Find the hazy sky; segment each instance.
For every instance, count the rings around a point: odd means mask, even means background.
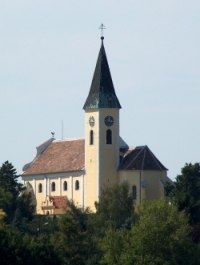
[[[174,179],[186,162],[200,162],[200,156],[200,17],[200,0],[186,0],[86,0],[82,1],[54,0],[0,0],[0,131],[0,164],[7,160],[13,163],[19,174],[23,165],[33,159],[36,153],[35,147],[51,137],[51,131],[55,131],[55,138],[61,138],[61,124],[63,119],[65,138],[84,137],[84,112],[82,108],[88,94],[100,46],[100,33],[99,26],[103,22],[106,26],[104,43],[116,92],[122,106],[120,113],[120,135],[130,146],[147,145],[164,165],[169,169],[168,176]]]

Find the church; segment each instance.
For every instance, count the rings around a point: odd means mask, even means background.
[[[37,152],[35,157],[31,163],[26,164],[23,168],[22,179],[24,183],[33,193],[36,204],[36,212],[39,214],[62,214],[67,206],[67,201],[72,201],[78,206],[84,209],[88,207],[95,212],[95,204],[103,188],[126,182],[129,184],[131,194],[135,205],[139,205],[142,201],[158,199],[164,197],[164,183],[168,181],[167,172],[167,168],[161,163],[147,146],[142,146],[132,147],[123,140],[119,135],[120,125],[119,113],[121,106],[115,91],[110,71],[104,46],[104,38],[102,35],[100,49],[89,93],[83,107],[85,114],[84,127],[85,125],[85,137],[81,139],[55,139],[54,135],[49,139],[37,147]]]

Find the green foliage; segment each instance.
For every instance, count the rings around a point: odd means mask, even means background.
[[[35,205],[32,204],[32,197],[30,192],[26,192],[26,190],[24,190],[17,199],[17,203],[14,215],[12,222],[12,225],[17,228],[24,232],[26,229],[27,231],[28,222],[32,220],[33,219],[33,215],[35,211]]]
[[[85,212],[80,209],[76,207],[71,203],[70,210],[67,210],[66,214],[60,217],[58,224],[58,232],[55,233],[54,242],[55,248],[59,256],[62,261],[62,264],[71,265],[78,265],[76,264],[82,265],[86,264],[87,260],[88,260],[89,256],[88,250],[90,249],[89,240],[87,232],[87,217],[88,211]]]
[[[34,205],[32,196],[28,190],[21,191],[16,198],[16,205],[14,217],[11,224],[5,223],[1,219],[0,226],[0,260],[2,265],[18,264],[41,265],[45,264],[54,265],[147,265],[197,265],[200,259],[200,245],[193,243],[190,238],[190,229],[186,213],[177,209],[178,200],[174,197],[168,201],[147,202],[140,206],[135,220],[134,213],[133,202],[129,192],[129,188],[125,183],[112,188],[108,188],[103,191],[98,204],[96,204],[97,209],[97,213],[90,213],[87,209],[84,211],[71,203],[70,208],[64,215],[56,217],[39,215],[33,216]],[[10,211],[15,194],[12,193],[12,189],[8,189],[0,188],[0,208],[5,209],[7,214]],[[198,231],[198,222],[195,227]]]
[[[180,211],[184,210],[188,215],[189,217],[189,224],[191,225],[192,229],[192,237],[195,243],[196,242],[200,242],[200,167],[199,163],[191,164],[185,164],[181,171],[181,174],[177,176],[176,180],[173,187],[168,185],[166,188],[166,193],[172,203],[175,203]]]
[[[11,193],[12,192],[6,191],[2,188],[0,186],[0,209],[1,209],[6,213],[10,212],[12,210],[12,206],[11,202],[13,201],[13,197]]]
[[[14,216],[15,211],[17,207],[17,200],[19,195],[22,190],[22,186],[21,184],[17,182],[18,176],[15,169],[12,164],[7,161],[0,166],[0,188],[1,186],[0,195],[1,193],[2,197],[0,200],[1,207],[6,213],[6,218],[8,222],[11,222]]]
[[[190,220],[190,224],[195,224],[200,223],[200,167],[198,163],[194,164],[189,163],[191,164],[187,164],[183,167],[181,172],[182,174],[177,176],[175,186],[175,190],[174,192],[175,196],[175,200],[180,210],[184,210],[188,213]]]
[[[125,246],[127,242],[126,240],[129,232],[126,230],[113,229],[112,227],[108,227],[110,228],[106,229],[105,234],[99,245],[102,252],[101,258],[100,260],[100,264],[105,265],[123,265],[124,261],[122,257],[122,253],[125,248]]]
[[[169,200],[173,200],[174,196],[175,187],[175,183],[167,182],[166,182],[164,187],[165,191],[165,196],[169,198],[171,199]]]
[[[100,241],[100,249],[102,253],[100,263],[104,265],[110,265],[114,264],[119,265],[189,265],[197,265],[200,258],[197,247],[191,240],[189,236],[190,230],[188,224],[188,219],[184,212],[179,212],[176,206],[168,203],[168,201],[160,200],[162,201],[147,202],[140,206],[138,212],[136,221],[131,230],[121,229],[114,229],[113,227],[109,227],[105,232],[104,236]]]
[[[22,190],[22,184],[21,184],[16,180],[20,177],[17,174],[16,170],[12,164],[10,162],[6,161],[5,164],[4,162],[0,168],[0,187],[7,192],[10,192],[13,196],[14,201],[19,195]]]
[[[48,264],[49,265],[57,265],[62,264],[55,249],[53,244],[51,235],[47,234],[45,235],[41,234],[43,235],[31,236],[27,236],[27,234],[24,238],[24,247],[23,260],[24,264],[35,265],[35,264],[40,265]]]
[[[195,248],[189,238],[188,220],[186,216],[183,212],[179,212],[176,207],[163,200],[164,201],[148,202],[142,205],[139,210],[138,220],[132,229],[126,250],[123,254],[125,259],[124,265],[134,264],[137,265],[176,265],[180,264],[184,265],[193,264],[197,264],[195,259],[194,250]]]
[[[3,225],[1,225],[0,228],[0,261],[1,265],[7,265],[14,264],[16,265],[21,264],[19,265],[23,264],[23,244],[22,242],[20,233]]]
[[[22,186],[22,184],[18,182],[18,176],[15,169],[12,164],[7,161],[0,166],[0,207],[6,214],[6,222],[13,225],[18,227],[22,227],[22,223],[25,223],[28,219],[29,221],[33,218],[33,214],[35,211],[35,206],[33,203],[33,195],[29,190]]]
[[[113,187],[108,187],[103,190],[99,198],[99,202],[97,203],[96,204],[97,213],[97,217],[99,220],[99,224],[106,226],[111,226],[118,229],[121,228],[130,228],[133,218],[134,212],[133,201],[129,191],[129,187],[127,183],[124,183],[120,185],[116,185]]]

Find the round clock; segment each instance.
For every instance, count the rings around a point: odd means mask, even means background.
[[[106,126],[112,126],[114,123],[114,118],[111,116],[106,116],[104,120]]]
[[[95,123],[95,120],[93,116],[90,116],[89,121],[90,126],[93,127]]]

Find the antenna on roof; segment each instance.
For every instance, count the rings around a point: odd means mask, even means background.
[[[52,136],[53,139],[55,135],[55,132],[51,132]]]

